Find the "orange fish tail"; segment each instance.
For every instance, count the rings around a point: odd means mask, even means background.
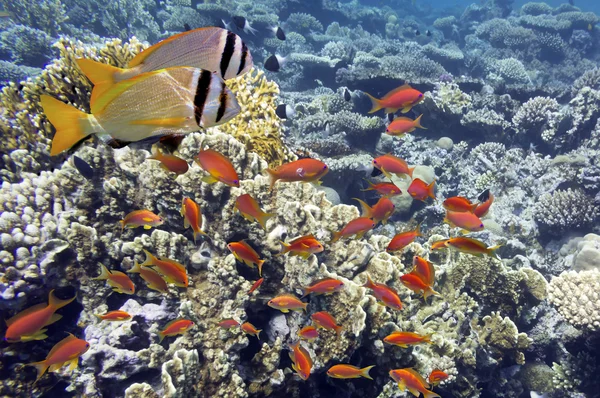
[[[92,115],[87,114],[74,107],[47,95],[40,95],[40,103],[47,118],[57,131],[52,140],[50,155],[54,156],[70,148],[93,132],[89,119]]]
[[[36,368],[38,373],[36,380],[36,382],[45,374],[49,366],[46,362],[47,361],[39,361],[41,362],[36,362],[27,364],[26,366],[32,366]]]
[[[300,297],[303,298],[307,296],[311,293],[311,290],[308,286],[307,288],[303,288],[303,295]]]
[[[427,300],[428,297],[433,296],[440,296],[440,294],[434,290],[432,289],[434,288],[430,287],[424,291],[423,294],[424,299]]]
[[[74,299],[75,301],[76,296],[73,297],[69,299],[64,300],[57,298],[54,294],[54,290],[52,290],[49,295],[49,303],[48,305],[53,308],[54,308],[55,311],[67,305],[73,301]]]
[[[423,395],[423,398],[441,398],[441,396],[432,391],[428,390],[424,390],[422,391]]]
[[[341,334],[343,327],[341,326],[335,326],[334,329],[337,335],[339,336]]]
[[[380,100],[367,93],[364,93],[368,96],[372,103],[372,109],[367,113],[373,113],[383,108],[383,107]]]
[[[496,249],[497,251],[501,246],[502,248],[502,244],[500,244],[490,247],[487,249],[489,254],[499,260],[501,260],[500,256],[496,253]]]
[[[435,192],[435,184],[436,180],[435,179],[427,186],[427,190],[428,196],[434,199],[436,199]]]
[[[271,192],[275,184],[279,178],[275,170],[271,169],[266,169],[267,174],[268,173],[270,180],[270,185],[269,189]]]
[[[362,284],[362,287],[369,288],[373,288],[374,286],[374,284],[369,275],[367,273],[367,280],[363,286]]]
[[[373,380],[369,373],[369,371],[376,365],[373,365],[360,369],[360,375],[365,378],[372,380]]]
[[[424,114],[420,114],[414,121],[414,127],[422,129],[428,129],[421,125],[421,119],[423,115]]]
[[[255,219],[257,220],[257,221],[261,226],[265,231],[266,229],[266,222],[271,218],[277,214],[275,213],[264,213]]]
[[[368,204],[361,200],[357,198],[352,198],[357,201],[358,201],[361,206],[362,217],[372,218],[373,214],[373,208],[371,208]]]
[[[334,231],[332,232],[333,236],[330,242],[330,243],[334,243],[338,241],[341,237],[342,236],[341,232],[334,232]]]
[[[262,267],[265,261],[266,260],[259,260],[257,263],[258,270],[259,272],[259,276],[262,276]]]
[[[416,167],[416,166],[414,167],[408,167],[408,173],[406,174],[410,175],[408,176],[412,178],[413,177],[413,173]]]

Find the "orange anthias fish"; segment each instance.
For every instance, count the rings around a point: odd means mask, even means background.
[[[334,330],[339,336],[343,328],[341,325],[337,325],[335,320],[332,315],[325,311],[320,311],[322,312],[317,312],[311,315],[312,321],[319,327],[329,330]]]
[[[298,181],[307,182],[318,182],[329,170],[326,164],[316,159],[305,158],[283,164],[273,169],[268,169],[266,170],[270,177],[270,188],[271,190],[277,181],[288,182],[294,182]]]
[[[376,223],[381,222],[386,225],[388,219],[393,213],[395,209],[395,205],[393,203],[390,199],[386,197],[382,197],[372,208],[366,203],[360,199],[354,198],[354,200],[357,200],[360,204],[362,208],[362,217],[370,218]]]
[[[429,375],[428,380],[432,387],[437,385],[441,382],[446,380],[450,377],[449,376],[448,374],[438,369],[433,369]]]
[[[367,281],[363,287],[372,289],[374,295],[378,301],[389,308],[393,309],[402,310],[402,303],[400,298],[396,291],[390,287],[386,285],[381,283],[377,283],[372,281],[369,275],[367,275]]]
[[[254,335],[257,339],[261,340],[260,339],[259,335],[262,330],[259,330],[255,328],[255,326],[248,322],[246,322],[241,325],[241,330],[245,333],[250,335]]]
[[[484,225],[482,221],[475,214],[467,212],[457,212],[447,211],[444,221],[451,225],[451,226],[460,228],[467,231],[474,232],[480,231],[484,229]]]
[[[152,227],[156,227],[162,225],[164,221],[161,217],[148,210],[136,210],[126,215],[123,220],[118,221],[121,223],[122,229],[126,228],[136,228],[142,225],[146,229],[151,229]]]
[[[67,305],[73,301],[75,297],[65,300],[61,300],[54,295],[54,289],[49,294],[48,304],[40,303],[24,310],[7,320],[7,328],[4,340],[10,343],[25,342],[35,340],[42,340],[47,338],[45,326],[51,325],[61,319],[61,315],[54,313],[59,309]]]
[[[258,253],[248,244],[244,241],[237,242],[232,242],[227,245],[228,248],[233,254],[238,261],[243,262],[247,265],[251,267],[256,266],[258,267],[259,275],[260,277],[262,274],[262,267],[265,260],[260,259]]]
[[[300,256],[306,259],[312,254],[321,253],[324,249],[323,245],[312,235],[305,236],[299,237],[293,240],[288,244],[281,241],[283,247],[282,251],[277,255],[282,255],[288,253],[291,255],[295,255]]]
[[[400,136],[412,132],[418,128],[423,129],[427,129],[421,125],[421,120],[422,114],[414,120],[407,117],[400,116],[395,118],[386,128],[386,134],[393,136]]]
[[[341,281],[333,278],[324,278],[314,282],[309,286],[304,289],[304,293],[302,297],[304,297],[312,293],[316,295],[327,294],[331,294],[343,288],[345,284]]]
[[[426,301],[429,296],[434,295],[439,295],[439,293],[433,290],[432,285],[428,284],[423,281],[419,275],[412,273],[401,275],[400,279],[403,284],[408,288],[414,292],[423,294],[423,297]]]
[[[67,337],[56,344],[48,354],[44,361],[31,363],[27,365],[37,367],[38,375],[36,381],[41,378],[49,368],[49,372],[54,372],[63,367],[64,365],[69,364],[69,371],[76,369],[78,365],[79,357],[89,350],[90,345],[87,341],[80,339],[69,333]]]
[[[399,346],[403,348],[408,348],[409,345],[414,345],[426,343],[433,344],[430,340],[430,335],[420,335],[416,333],[410,332],[394,332],[384,338],[383,341],[386,343],[395,345]]]
[[[494,200],[494,197],[488,189],[483,192],[479,197],[480,202],[477,206],[473,213],[480,218],[486,216]]]
[[[415,230],[403,232],[395,235],[387,246],[386,251],[390,253],[402,250],[403,249],[415,240],[417,236],[422,236],[420,232],[420,223]]]
[[[125,311],[115,310],[102,315],[98,314],[94,314],[99,320],[104,321],[109,321],[113,322],[120,321],[125,321],[131,319],[131,315]]]
[[[222,154],[211,149],[200,150],[200,152],[195,160],[198,165],[210,175],[202,178],[202,181],[211,184],[218,182],[221,182],[230,186],[239,187],[239,177],[232,163]]]
[[[227,329],[229,329],[240,326],[240,323],[234,319],[224,319],[218,323],[218,326]]]
[[[347,364],[339,364],[333,366],[327,371],[327,375],[332,378],[347,379],[358,378],[363,377],[368,379],[373,380],[369,373],[369,372],[375,365],[368,366],[364,368],[359,368],[355,366]]]
[[[284,313],[288,313],[290,310],[295,311],[306,311],[308,303],[305,303],[295,296],[291,294],[282,294],[275,297],[268,302],[267,305],[272,308],[279,310]]]
[[[415,167],[409,167],[407,163],[402,159],[390,154],[388,154],[375,158],[372,163],[374,167],[382,171],[382,172],[387,178],[391,178],[391,174],[394,174],[400,177],[401,176],[407,175],[412,178],[413,170],[414,172]]]
[[[488,255],[499,259],[499,256],[494,252],[503,245],[498,245],[489,247],[484,243],[476,239],[467,237],[456,237],[448,240],[447,245],[448,247],[452,247],[456,249],[461,252],[471,254],[478,256]]]
[[[191,320],[183,319],[178,319],[168,323],[163,330],[159,332],[159,343],[161,343],[164,338],[177,335],[182,334],[186,332],[195,325]]]
[[[186,269],[183,265],[173,260],[166,258],[160,258],[145,250],[146,258],[141,267],[151,267],[156,269],[168,283],[172,283],[179,287],[188,287],[189,281]]]
[[[240,212],[243,217],[252,222],[256,221],[260,224],[262,228],[266,230],[266,222],[272,217],[276,215],[275,213],[266,213],[261,210],[257,202],[251,195],[247,194],[243,194],[236,199],[235,205],[235,209]]]
[[[416,398],[422,393],[424,398],[441,398],[441,396],[429,390],[430,386],[417,372],[410,368],[406,368],[402,369],[395,369],[390,371],[389,374],[392,379],[397,382],[401,391],[408,389]]]
[[[309,341],[315,340],[318,336],[319,335],[318,330],[316,327],[312,326],[306,326],[298,332],[298,336],[302,339]]]
[[[165,170],[174,173],[178,175],[184,174],[188,171],[189,167],[187,161],[176,156],[171,154],[166,154],[162,153],[158,148],[155,153],[147,159],[156,160],[161,162],[161,167]]]
[[[442,240],[436,241],[431,244],[431,250],[440,250],[448,247],[448,243],[449,239],[446,239]]]
[[[126,294],[130,295],[135,293],[135,286],[129,277],[125,273],[118,271],[114,270],[110,271],[101,263],[101,273],[97,278],[92,278],[92,280],[106,280],[108,285],[111,286],[112,290],[119,293]]]
[[[365,217],[358,217],[347,224],[341,231],[337,232],[333,232],[333,237],[330,243],[333,243],[337,241],[341,238],[345,238],[356,234],[357,239],[361,239],[365,233],[371,230],[375,227],[376,223],[369,218]]]
[[[192,227],[193,232],[194,242],[196,242],[196,238],[198,234],[205,235],[207,234],[201,230],[202,223],[202,215],[201,210],[197,203],[190,198],[184,197],[182,201],[182,205],[180,213],[184,218],[184,228]]]
[[[411,197],[416,200],[425,201],[429,197],[436,199],[435,194],[435,180],[428,184],[422,180],[416,177],[412,182],[407,190]]]
[[[417,90],[413,89],[410,85],[405,84],[386,94],[383,98],[379,99],[375,98],[367,93],[364,93],[372,100],[372,108],[368,113],[373,113],[385,107],[385,113],[394,113],[401,109],[403,114],[409,112],[412,107],[423,100],[423,94]]]
[[[247,294],[249,295],[251,294],[257,289],[261,286],[264,280],[265,279],[261,277],[261,278],[257,280],[257,281],[253,283],[252,287],[250,289]]]
[[[128,271],[128,273],[139,273],[141,278],[146,282],[146,286],[150,289],[155,290],[161,293],[168,293],[168,287],[166,282],[158,272],[151,268],[144,266],[142,266],[136,261],[133,268]]]
[[[302,347],[299,341],[290,346],[291,351],[290,351],[289,355],[293,363],[292,367],[303,381],[309,378],[313,364],[312,360],[307,350]]]
[[[397,187],[394,183],[388,182],[383,182],[374,184],[369,181],[366,181],[370,184],[369,188],[363,189],[361,191],[366,191],[375,190],[379,194],[385,197],[389,197],[399,195],[402,193],[399,187]]]
[[[431,262],[423,258],[418,256],[413,256],[413,264],[414,268],[411,273],[416,275],[426,284],[432,286],[435,280],[435,268]]]
[[[458,196],[454,196],[456,197],[451,197],[443,201],[443,207],[447,210],[458,212],[474,212],[478,205],[473,203],[468,199],[464,197]]]

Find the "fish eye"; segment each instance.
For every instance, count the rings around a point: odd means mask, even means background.
[[[423,94],[419,94],[418,98],[419,96],[419,98],[423,97]]]
[[[327,165],[325,165],[324,164],[323,169],[327,169]]]
[[[372,163],[377,164],[377,161],[375,160],[372,161],[374,162]]]
[[[483,222],[482,224],[481,222],[480,227],[483,228],[484,226]]]
[[[239,180],[235,180],[233,181],[234,185],[235,185],[239,184]]]
[[[86,348],[90,346],[89,342],[88,344],[87,342],[85,346]]]

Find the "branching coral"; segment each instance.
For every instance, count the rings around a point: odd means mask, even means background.
[[[597,220],[600,213],[599,209],[590,198],[588,198],[582,190],[573,190],[569,188],[568,190],[558,190],[552,193],[547,193],[541,196],[535,206],[534,212],[535,220],[539,227],[551,234],[556,235],[568,230],[583,228],[589,225]]]

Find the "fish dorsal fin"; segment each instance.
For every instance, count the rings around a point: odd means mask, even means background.
[[[395,120],[391,121],[394,122],[401,121],[414,122],[414,120],[410,118],[403,116],[399,116],[393,119]]]
[[[387,98],[388,98],[393,95],[402,91],[404,91],[413,88],[408,84],[406,83],[401,86],[389,92],[385,95],[384,99]]]
[[[294,239],[288,243],[291,245],[299,242],[304,240],[311,239],[315,239],[315,237],[311,234],[312,235],[301,236]]]
[[[180,318],[173,320],[168,323],[167,323],[163,329],[163,331],[165,331],[172,326],[177,322],[184,320],[183,319],[183,318]]]
[[[323,278],[316,280],[312,282],[311,286],[314,286],[320,283],[322,283],[328,281],[338,281],[337,279],[328,277],[324,277],[326,278]]]
[[[68,336],[56,344],[47,355],[47,359],[52,357],[54,353],[56,353],[59,349],[63,347],[70,342],[77,339],[77,337],[70,333],[68,333]]]
[[[259,257],[258,254],[245,240],[243,240],[239,241],[240,244],[254,255],[257,257]]]
[[[22,311],[10,318],[6,320],[7,327],[8,326],[9,326],[19,319],[30,314],[45,308],[49,305],[46,303],[41,303],[36,305],[35,305],[26,309]]]
[[[427,389],[431,388],[430,387],[429,383],[417,372],[414,369],[410,368],[406,368],[405,371],[406,371],[412,375]]]
[[[156,71],[153,71],[141,74],[115,84],[111,86],[100,95],[91,99],[90,104],[91,113],[95,115],[100,113],[105,109],[107,105],[131,87],[150,77],[160,73],[164,73],[164,70],[160,70]]]

